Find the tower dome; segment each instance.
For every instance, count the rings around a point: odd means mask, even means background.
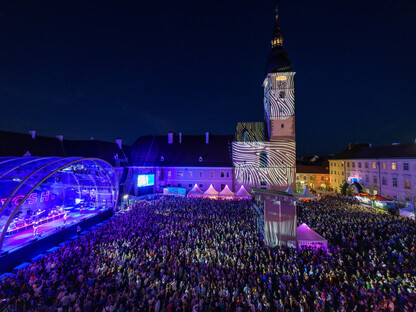
[[[275,24],[271,42],[272,49],[268,56],[265,71],[266,76],[270,73],[283,72],[287,72],[291,71],[292,66],[292,62],[290,60],[287,56],[288,53],[284,50],[283,45],[283,34],[280,28],[278,21],[278,10],[277,7],[275,11],[276,13],[276,22]]]

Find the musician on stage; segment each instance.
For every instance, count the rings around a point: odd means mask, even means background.
[[[38,228],[39,226],[38,221],[35,221],[33,224],[33,235],[36,237],[38,234]]]
[[[63,224],[65,225],[69,214],[67,213],[65,213],[63,217],[63,221],[64,219]]]

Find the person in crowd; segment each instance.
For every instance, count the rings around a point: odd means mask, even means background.
[[[280,247],[270,248],[266,246],[257,228],[257,213],[251,201],[219,201],[206,199],[166,198],[133,204],[129,210],[81,237],[48,254],[16,274],[0,281],[0,308],[15,311],[177,311],[187,312],[241,311],[415,311],[416,295],[416,226],[414,220],[390,215],[360,206],[355,200],[339,196],[326,196],[319,200],[298,205],[298,225],[304,222],[328,240],[328,251]]]

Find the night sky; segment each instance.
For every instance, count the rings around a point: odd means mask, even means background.
[[[124,143],[131,144],[140,135],[165,134],[170,130],[187,134],[202,134],[208,131],[214,134],[233,134],[238,121],[263,121],[263,89],[264,69],[270,48],[270,41],[275,19],[274,12],[276,1],[226,1],[222,0],[192,1],[3,1],[0,6],[0,130],[23,132],[33,129],[40,135],[53,136],[60,134],[69,139],[89,139],[92,135],[97,139],[112,141],[121,136]],[[340,152],[351,142],[369,142],[375,145],[415,142],[416,134],[416,52],[416,0],[380,1],[339,0],[333,1],[279,0],[279,22],[284,35],[284,45],[295,71],[297,156],[317,154],[322,155]]]

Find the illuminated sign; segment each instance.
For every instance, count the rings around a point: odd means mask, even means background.
[[[142,175],[138,175],[137,184],[138,187],[142,187],[155,185],[154,184],[154,174],[146,174]]]

